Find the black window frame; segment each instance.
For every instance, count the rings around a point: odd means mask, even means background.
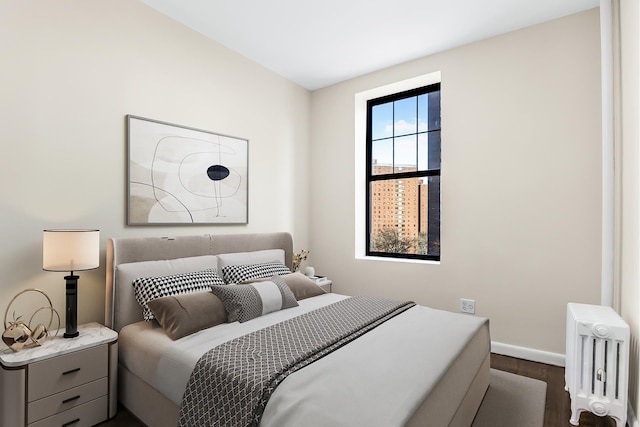
[[[438,193],[438,223],[437,230],[439,247],[440,238],[441,210],[440,202],[441,176],[441,157],[439,168],[423,170],[416,169],[412,172],[395,172],[395,164],[391,173],[373,175],[372,142],[372,111],[375,106],[408,98],[438,91],[441,96],[441,83],[435,83],[429,85],[383,96],[367,101],[366,126],[366,175],[365,179],[366,191],[366,219],[365,223],[366,249],[366,256],[384,257],[402,259],[410,259],[436,261],[440,261],[441,255],[440,248],[437,255],[427,254],[399,253],[371,251],[371,240],[372,218],[374,211],[372,205],[372,182],[383,181],[414,178],[422,178],[434,176],[439,176]],[[440,124],[436,129],[427,129],[426,133],[441,132],[441,119]],[[418,205],[418,214],[421,209]],[[440,144],[440,155],[441,153],[441,142]]]

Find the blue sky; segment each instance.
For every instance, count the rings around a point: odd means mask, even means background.
[[[373,146],[373,158],[379,164],[393,164],[407,166],[416,166],[416,159],[419,158],[419,169],[426,169],[427,159],[427,134],[416,134],[420,132],[426,132],[428,125],[427,95],[421,95],[417,97],[413,97],[374,106],[372,114]],[[420,153],[416,153],[416,137],[418,142],[417,148]],[[416,98],[418,102],[418,107],[416,112]],[[394,157],[394,142],[395,144],[395,160]]]

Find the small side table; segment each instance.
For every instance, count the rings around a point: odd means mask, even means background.
[[[0,342],[0,426],[21,426],[38,427],[47,425],[92,426],[114,416],[117,411],[117,362],[118,352],[117,343],[118,333],[97,323],[89,323],[77,327],[80,334],[77,338],[63,338],[61,333],[57,336],[46,340],[42,346],[33,346],[15,353]]]
[[[325,292],[330,293],[332,292],[332,281],[326,277],[324,276],[312,276],[314,277],[310,277],[319,287],[325,291]]]

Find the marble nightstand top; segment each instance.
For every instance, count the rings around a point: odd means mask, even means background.
[[[94,322],[78,326],[79,336],[74,338],[64,338],[63,335],[64,330],[60,330],[57,336],[46,340],[42,346],[30,346],[18,352],[13,351],[0,341],[0,364],[4,367],[17,367],[24,366],[39,361],[107,343],[112,342],[117,340],[118,334],[114,331],[98,323]]]

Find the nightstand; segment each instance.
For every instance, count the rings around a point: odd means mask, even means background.
[[[57,426],[81,427],[94,425],[114,416],[117,410],[117,332],[97,323],[88,323],[78,327],[79,337],[67,339],[62,337],[62,330],[56,337],[47,339],[42,346],[30,347],[15,353],[4,345],[0,353],[0,426],[32,427]]]
[[[332,281],[326,277],[324,276],[312,276],[314,277],[310,277],[317,285],[327,293],[331,293],[332,289]]]

